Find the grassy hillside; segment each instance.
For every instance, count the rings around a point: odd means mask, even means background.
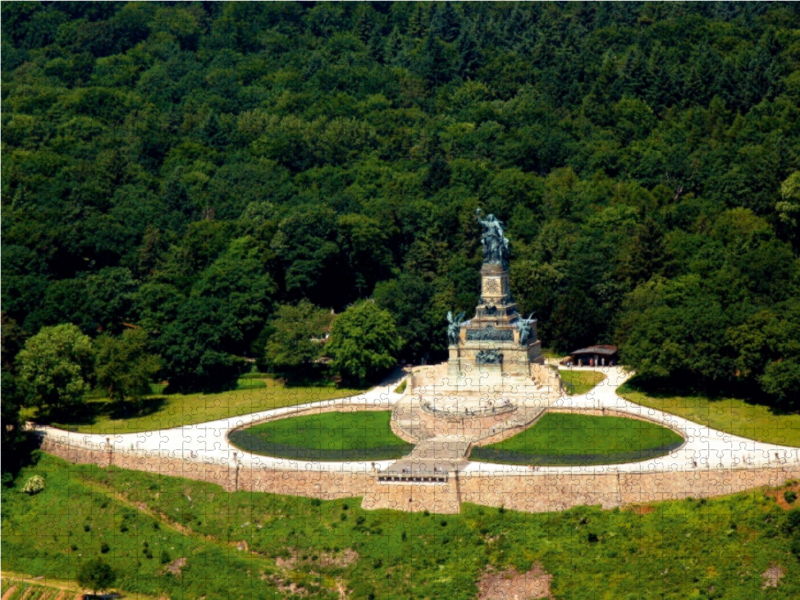
[[[28,575],[70,579],[82,560],[103,555],[120,573],[119,587],[128,591],[184,598],[284,598],[290,589],[303,590],[307,598],[338,599],[341,590],[351,590],[350,598],[450,598],[459,600],[475,598],[489,571],[527,573],[537,565],[552,577],[551,590],[555,598],[595,600],[599,598],[725,598],[746,600],[761,597],[788,599],[800,596],[800,563],[791,551],[792,534],[782,490],[756,490],[716,500],[671,502],[610,511],[585,506],[561,513],[527,514],[465,504],[462,515],[450,516],[360,510],[358,500],[321,501],[259,493],[227,493],[215,485],[139,472],[72,465],[44,454],[37,465],[24,471],[14,486],[2,493],[3,568]],[[46,477],[46,490],[33,497],[20,492],[23,482],[34,473]],[[762,589],[771,574],[780,574],[776,589]]]

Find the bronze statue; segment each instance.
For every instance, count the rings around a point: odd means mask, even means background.
[[[481,240],[483,251],[483,260],[484,264],[494,264],[506,267],[508,262],[509,250],[509,240],[504,236],[503,223],[490,213],[485,220],[481,218],[481,209],[477,209],[476,213],[479,222],[483,228],[483,232]]]

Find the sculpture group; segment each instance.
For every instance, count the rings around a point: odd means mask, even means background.
[[[510,290],[508,265],[509,251],[509,241],[504,234],[503,223],[492,214],[483,219],[479,208],[475,213],[483,230],[481,240],[483,255],[483,263],[481,269],[481,293],[475,316],[465,322],[463,312],[456,315],[451,311],[447,313],[449,353],[448,369],[450,376],[458,377],[475,370],[489,373],[528,376],[532,375],[531,364],[543,363],[539,342],[536,336],[536,322],[532,313],[525,319],[518,314]]]

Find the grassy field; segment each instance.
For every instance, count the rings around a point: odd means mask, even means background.
[[[464,504],[462,514],[449,516],[361,510],[359,499],[325,501],[249,492],[226,493],[218,485],[140,472],[73,465],[45,454],[37,466],[25,470],[2,495],[2,568],[27,575],[71,579],[83,561],[102,555],[119,572],[118,586],[127,592],[186,599],[219,599],[288,598],[292,589],[310,600],[442,598],[464,600],[478,598],[480,579],[490,573],[526,573],[536,564],[552,577],[551,596],[570,600],[723,598],[747,600],[765,597],[788,600],[800,597],[800,563],[791,551],[790,525],[782,498],[783,491],[747,493],[713,500],[667,502],[625,510],[582,507],[559,513],[528,514]],[[20,491],[25,480],[35,473],[46,477],[46,490],[32,497]],[[776,588],[763,590],[769,572],[782,574]]]
[[[325,460],[386,460],[400,457],[409,452],[413,446],[394,435],[390,428],[391,411],[366,411],[362,412],[333,412],[310,416],[302,416],[263,423],[250,428],[233,432],[229,438],[234,445],[254,453],[296,459]]]
[[[731,398],[713,399],[697,396],[657,396],[646,393],[637,387],[635,379],[620,386],[617,392],[620,396],[630,401],[644,406],[658,409],[725,432],[763,442],[800,447],[800,414],[774,414],[770,407],[748,403],[743,400]]]
[[[109,434],[129,433],[175,427],[252,413],[259,411],[355,395],[363,392],[363,390],[336,387],[332,384],[316,386],[285,386],[281,380],[271,379],[240,379],[238,390],[212,394],[173,394],[151,397],[145,400],[140,410],[124,418],[115,413],[115,407],[105,398],[89,399],[72,420],[66,422],[62,420],[54,425],[88,433]],[[22,417],[36,420],[36,413],[29,410]]]
[[[532,427],[502,442],[474,449],[471,456],[475,460],[532,464],[603,464],[635,461],[665,454],[682,443],[683,439],[673,431],[652,423],[627,418],[561,413],[547,413]]]
[[[578,395],[587,393],[607,377],[604,373],[593,371],[579,371],[567,369],[560,369],[559,374],[566,390],[568,395]]]

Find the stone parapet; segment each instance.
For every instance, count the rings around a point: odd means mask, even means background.
[[[364,508],[389,508],[397,510],[458,513],[461,501],[528,512],[546,512],[564,510],[580,505],[598,505],[609,508],[632,504],[689,498],[706,498],[735,493],[763,486],[778,486],[790,479],[800,479],[800,466],[784,464],[754,468],[714,469],[689,469],[653,472],[615,472],[611,466],[607,473],[534,471],[527,473],[485,473],[469,471],[448,474],[447,483],[394,483],[377,481],[380,473],[342,470],[333,472],[261,466],[240,466],[234,462],[218,463],[184,459],[164,453],[126,451],[103,446],[83,447],[69,445],[45,436],[42,442],[42,450],[74,463],[93,464],[103,467],[111,466],[214,483],[229,491],[241,490],[328,499],[362,497]]]

